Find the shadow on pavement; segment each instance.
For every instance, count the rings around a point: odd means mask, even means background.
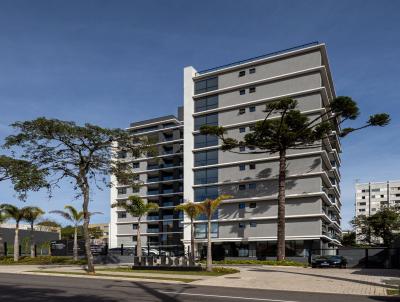
[[[19,302],[31,302],[46,301],[69,302],[73,301],[86,302],[115,302],[119,300],[103,297],[99,297],[98,295],[82,294],[73,294],[69,293],[65,290],[59,289],[52,289],[40,287],[35,287],[8,285],[0,285],[0,301]]]

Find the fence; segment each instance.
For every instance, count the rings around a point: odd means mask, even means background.
[[[327,249],[322,249],[312,250],[309,256],[309,262],[311,262],[311,259],[319,255],[339,255],[345,257],[348,263],[348,267],[355,268],[400,268],[400,248],[371,247],[367,248],[349,248]]]
[[[46,256],[50,255],[50,244],[48,243],[41,243],[43,244],[35,245],[35,255],[38,256]],[[24,243],[20,245],[19,246],[19,256],[30,256],[31,252],[30,250],[30,246],[29,241],[28,243]],[[14,245],[7,244],[6,242],[3,243],[4,247],[4,250],[5,256],[12,256],[14,253]]]

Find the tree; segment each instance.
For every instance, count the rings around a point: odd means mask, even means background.
[[[343,234],[341,242],[343,246],[347,247],[356,246],[356,232],[353,231],[348,233]]]
[[[345,128],[341,130],[339,125],[348,120],[355,120],[359,114],[359,110],[356,103],[349,97],[342,96],[334,99],[325,111],[321,113],[316,117],[310,120],[308,116],[297,109],[297,101],[291,98],[286,98],[271,102],[266,104],[266,116],[263,121],[257,122],[251,132],[245,135],[244,140],[239,140],[225,136],[226,132],[226,128],[215,126],[203,126],[199,129],[202,135],[216,135],[222,142],[222,150],[239,153],[236,148],[243,147],[247,147],[253,150],[246,153],[255,154],[279,154],[278,198],[277,241],[277,260],[281,260],[285,259],[285,200],[286,178],[287,151],[291,149],[308,149],[318,147],[318,144],[325,138],[330,138],[335,139],[335,133],[342,137],[347,135],[352,132],[371,126],[384,126],[388,124],[390,120],[389,115],[384,113],[372,115],[364,126],[356,128]]]
[[[107,178],[110,173],[114,174],[118,181],[122,178],[125,182],[133,179],[134,175],[132,171],[127,169],[126,165],[119,164],[113,157],[117,149],[122,147],[134,157],[140,156],[145,148],[143,146],[143,138],[132,138],[125,130],[117,129],[109,129],[89,124],[80,127],[73,122],[49,119],[43,117],[30,121],[12,123],[13,128],[17,130],[17,134],[8,136],[4,147],[9,148],[21,148],[22,158],[28,160],[41,169],[48,171],[52,178],[50,182],[53,187],[63,179],[69,179],[74,186],[78,196],[82,196],[83,224],[86,257],[87,261],[87,272],[91,274],[95,273],[90,245],[89,223],[90,219],[89,205],[91,188],[93,183],[100,189],[98,182],[107,185],[111,185]]]
[[[47,220],[43,220],[37,223],[37,226],[40,226],[54,228],[61,228],[61,225],[57,222],[52,220],[46,219]]]
[[[188,202],[176,206],[174,210],[182,211],[188,216],[190,220],[191,236],[190,260],[192,266],[193,265],[195,264],[195,246],[194,239],[195,235],[194,228],[194,221],[200,214],[202,209],[199,206],[199,204],[192,202]]]
[[[207,271],[211,272],[212,270],[212,254],[211,233],[211,221],[213,213],[214,213],[222,202],[222,201],[226,199],[231,198],[231,196],[227,195],[222,195],[214,199],[207,199],[199,203],[198,204],[199,207],[201,212],[202,213],[206,216],[207,220],[207,258],[206,267]]]
[[[8,216],[4,213],[2,208],[0,206],[0,225],[6,222],[9,218],[9,216]],[[2,235],[1,231],[1,227],[0,230],[0,257],[5,255],[4,244]]]
[[[48,187],[48,184],[45,179],[47,175],[47,171],[44,169],[40,169],[35,165],[28,161],[16,159],[4,155],[0,155],[0,182],[7,180],[10,180],[14,187],[14,190],[18,193],[18,197],[22,200],[26,200],[27,191],[37,191],[44,187]]]
[[[145,203],[143,199],[138,196],[134,195],[128,197],[128,200],[112,204],[111,207],[116,207],[124,209],[125,211],[133,217],[137,217],[138,221],[137,230],[137,237],[136,256],[139,257],[139,261],[141,262],[142,253],[141,240],[141,221],[144,215],[146,215],[151,212],[157,211],[159,207],[157,203]]]
[[[80,225],[84,219],[84,213],[83,211],[79,211],[71,205],[67,205],[64,207],[65,211],[56,210],[52,211],[50,211],[50,213],[55,214],[57,214],[61,216],[65,219],[69,221],[73,224],[74,233],[73,237],[74,241],[73,246],[73,257],[76,262],[78,259],[78,229]],[[89,213],[89,218],[91,215],[98,214],[103,214],[99,212],[92,212],[94,213]]]
[[[38,218],[44,214],[45,212],[41,209],[38,207],[25,207],[25,211],[24,220],[28,222],[30,225],[30,250],[31,258],[35,258],[35,246],[34,229],[34,225]]]
[[[25,219],[28,207],[19,208],[11,204],[0,204],[0,209],[10,218],[14,219],[16,224],[15,226],[14,245],[14,261],[18,263],[19,257],[19,225],[21,221]]]
[[[356,217],[352,222],[353,226],[357,228],[360,235],[362,241],[370,243],[374,238],[381,238],[385,247],[390,247],[400,230],[400,213],[397,208],[389,207],[384,207],[374,214],[370,216],[366,216],[364,215]]]

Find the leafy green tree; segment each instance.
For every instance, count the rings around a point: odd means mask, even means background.
[[[196,203],[192,202],[188,202],[176,206],[174,210],[181,211],[182,211],[190,218],[191,238],[190,257],[191,265],[195,265],[195,246],[194,239],[195,235],[194,228],[194,221],[201,213],[202,208]]]
[[[148,213],[157,211],[159,207],[157,203],[145,203],[143,199],[138,196],[134,195],[128,197],[128,200],[115,203],[110,206],[114,208],[116,207],[124,209],[125,211],[133,217],[137,217],[138,221],[137,230],[137,237],[136,256],[138,256],[141,262],[142,253],[141,238],[141,223],[143,216],[147,215]]]
[[[21,221],[25,219],[27,212],[29,207],[27,207],[19,208],[11,204],[2,204],[1,203],[0,208],[9,218],[15,220],[15,225],[14,246],[14,261],[18,263],[19,257],[19,226]]]
[[[305,149],[316,148],[321,143],[322,139],[327,138],[335,139],[336,134],[343,137],[352,132],[371,126],[384,126],[388,124],[390,120],[389,115],[384,113],[371,116],[364,126],[356,128],[345,128],[341,130],[339,125],[348,120],[355,120],[359,114],[359,110],[356,103],[349,97],[336,97],[330,104],[327,109],[316,117],[311,119],[304,113],[297,109],[297,101],[291,98],[286,98],[271,102],[266,104],[266,116],[264,120],[256,123],[253,129],[250,133],[246,134],[243,140],[226,137],[226,128],[215,126],[203,126],[199,129],[202,135],[216,135],[222,142],[222,150],[239,153],[244,153],[238,151],[237,148],[247,147],[251,150],[246,153],[255,154],[279,154],[278,198],[277,244],[277,260],[281,260],[285,259],[285,201],[286,177],[287,151],[293,149]]]
[[[61,225],[57,222],[52,220],[46,219],[47,220],[43,220],[37,223],[37,226],[51,227],[54,228],[61,228]]]
[[[100,184],[111,185],[107,178],[111,172],[115,175],[118,181],[123,178],[125,182],[135,179],[133,172],[115,160],[113,155],[122,147],[130,152],[133,157],[137,157],[141,155],[145,147],[141,138],[132,138],[125,130],[117,129],[109,129],[89,124],[82,126],[77,125],[73,122],[63,121],[55,119],[48,119],[43,117],[31,121],[17,122],[11,125],[18,134],[7,136],[5,146],[7,148],[21,148],[22,158],[27,159],[41,169],[48,171],[51,176],[50,184],[55,185],[64,178],[71,181],[78,196],[82,196],[83,225],[86,257],[88,262],[87,272],[91,274],[95,273],[90,245],[89,225],[90,221],[89,205],[91,188],[93,184],[100,189]]]
[[[206,216],[207,220],[207,258],[206,267],[207,271],[211,272],[212,270],[212,254],[211,231],[211,222],[212,216],[222,202],[222,201],[226,199],[231,198],[231,196],[227,195],[222,195],[214,199],[207,199],[199,203],[198,204],[199,207],[201,212],[202,213]]]
[[[79,211],[74,207],[70,205],[66,205],[64,208],[64,211],[58,210],[50,211],[50,213],[55,214],[57,214],[61,216],[66,220],[72,223],[73,225],[73,237],[74,241],[73,246],[73,256],[75,261],[79,260],[78,259],[78,230],[81,226],[81,224],[84,220],[84,213],[83,211]],[[101,214],[103,213],[97,212],[89,212],[89,217],[95,214]],[[61,234],[65,234],[63,231],[63,229]]]
[[[31,258],[35,258],[35,244],[36,244],[34,236],[34,226],[35,222],[39,219],[39,217],[46,213],[43,210],[38,207],[25,207],[25,211],[24,220],[28,222],[30,226],[30,252]]]
[[[3,236],[1,232],[1,227],[0,229],[0,257],[4,256],[5,254],[3,238]],[[0,208],[0,225],[6,222],[9,218],[3,211],[1,207]]]
[[[390,247],[400,230],[400,213],[398,208],[388,207],[384,207],[374,214],[370,216],[364,216],[364,215],[356,217],[352,222],[352,223],[359,231],[360,236],[362,241],[370,243],[374,238],[381,238],[385,247]]]
[[[8,180],[13,184],[14,190],[18,193],[18,197],[22,200],[26,200],[27,191],[37,191],[43,188],[48,187],[48,183],[46,181],[47,171],[44,169],[40,169],[35,165],[28,161],[16,159],[4,155],[0,155],[0,182]]]
[[[348,233],[343,234],[341,242],[343,246],[347,247],[356,246],[356,232],[353,231]]]

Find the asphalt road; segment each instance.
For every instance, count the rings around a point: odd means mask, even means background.
[[[89,302],[146,301],[163,301],[172,302],[197,301],[212,302],[231,301],[235,302],[248,301],[285,302],[348,302],[385,301],[400,301],[397,297],[374,297],[294,292],[216,287],[204,286],[167,284],[148,282],[123,281],[77,278],[10,274],[0,274],[0,301],[15,302],[28,302],[51,301],[62,302],[66,301]]]

